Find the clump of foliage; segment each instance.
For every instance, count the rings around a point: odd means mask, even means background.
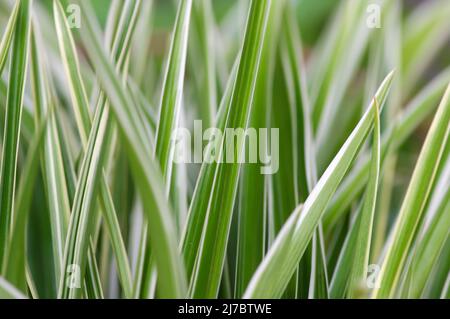
[[[3,1],[0,7],[0,134],[1,148],[0,207],[0,298],[448,298],[450,294],[450,72],[448,56],[450,32],[450,3],[446,0],[425,1],[413,7],[408,1],[388,0],[369,1],[255,0],[231,1],[175,0],[176,14],[172,14],[170,1],[130,0],[94,1],[77,0]],[[179,127],[193,128],[194,119],[201,119],[205,127],[228,128],[279,128],[279,170],[271,175],[260,174],[261,163],[221,163],[183,164],[173,162],[172,133]],[[245,140],[236,143],[236,154],[244,152]],[[320,18],[326,26],[322,29],[313,19]],[[172,33],[160,31],[169,23]],[[222,152],[226,146],[222,141],[216,148]],[[100,3],[108,7],[92,8]]]

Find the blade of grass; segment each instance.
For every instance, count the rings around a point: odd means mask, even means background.
[[[119,268],[119,273],[125,296],[131,298],[131,273],[119,227],[115,219],[115,212],[111,197],[107,196],[109,192],[106,179],[101,173],[101,168],[109,155],[113,147],[111,139],[113,128],[109,114],[109,109],[103,96],[101,94],[97,100],[97,116],[94,120],[91,128],[90,117],[86,116],[80,119],[79,130],[83,130],[80,136],[87,135],[87,129],[91,129],[89,140],[84,157],[76,192],[69,231],[70,242],[66,249],[66,265],[75,264],[80,265],[83,275],[86,259],[84,255],[88,245],[88,236],[91,232],[94,220],[94,214],[91,214],[96,196],[96,186],[100,183],[102,199],[102,208],[115,253]],[[54,2],[54,8],[55,20],[59,36],[60,48],[70,81],[75,112],[81,114],[88,114],[89,107],[85,98],[81,95],[76,94],[77,90],[84,91],[84,86],[79,73],[78,60],[74,47],[72,37],[62,7],[58,2]],[[118,61],[119,68],[123,68],[124,62],[124,53],[130,45],[132,32],[133,32],[137,13],[140,7],[140,1],[127,1],[113,40],[113,54]],[[81,290],[71,290],[64,286],[64,280],[60,280],[60,295],[66,297],[78,297]],[[96,274],[90,266],[88,274]],[[94,263],[94,258],[87,256]]]
[[[448,43],[450,35],[450,23],[448,17],[450,13],[450,6],[447,4],[444,5],[438,1],[426,2],[417,7],[408,17],[404,25],[405,34],[403,38],[402,47],[402,70],[403,95],[405,97],[412,91],[426,69],[432,62],[439,50]]]
[[[441,299],[449,299],[450,297],[450,275],[448,275],[443,289],[440,296]]]
[[[160,111],[156,139],[155,156],[159,161],[166,183],[166,187],[170,187],[168,181],[170,181],[172,160],[173,154],[171,154],[171,139],[173,131],[178,125],[178,118],[180,113],[187,49],[187,43],[189,31],[190,14],[192,5],[192,0],[181,1],[179,6],[176,23],[174,28],[165,77],[163,83],[163,91],[160,106]]]
[[[117,33],[120,21],[121,14],[125,9],[126,2],[121,0],[113,0],[108,10],[108,13],[106,21],[106,27],[104,39],[104,43],[107,48],[112,48],[114,45],[114,38]]]
[[[14,209],[14,197],[16,181],[17,160],[20,137],[19,133],[21,124],[22,111],[28,61],[28,47],[30,34],[31,14],[31,5],[32,1],[26,0],[21,1],[17,21],[15,27],[11,54],[13,58],[11,60],[9,81],[6,105],[6,110],[2,152],[0,184],[0,270],[3,266],[5,261],[5,252],[10,235],[13,211]]]
[[[203,162],[194,191],[193,197],[191,201],[185,228],[182,234],[181,245],[181,249],[184,259],[187,277],[190,278],[194,267],[195,259],[196,258],[204,224],[206,217],[206,212],[209,199],[209,192],[212,187],[214,179],[214,175],[217,165],[213,160],[213,163]],[[240,57],[238,56],[231,72],[219,109],[216,120],[216,127],[223,131],[225,127],[226,121],[237,73]],[[220,146],[210,143],[207,147],[216,148]],[[209,153],[209,148],[207,152]]]
[[[15,287],[10,283],[4,279],[5,278],[0,277],[0,298],[3,299],[26,299],[28,298],[24,295]]]
[[[54,262],[52,236],[50,215],[46,192],[44,174],[43,170],[41,165],[37,175],[36,186],[33,190],[32,203],[32,209],[28,213],[28,221],[26,245],[27,245],[27,266],[26,270],[28,273],[27,280],[34,288],[40,298],[55,298],[57,294],[56,289],[56,280]],[[43,147],[40,153],[42,156]]]
[[[404,200],[395,224],[390,243],[379,274],[378,281],[380,285],[378,289],[374,291],[374,298],[393,297],[398,284],[401,269],[405,262],[406,258],[408,252],[420,218],[429,195],[443,151],[447,139],[450,132],[450,86],[449,84],[440,104],[426,139],[415,168]]]
[[[190,288],[190,295],[194,297],[217,297],[222,272],[235,197],[239,179],[240,163],[236,163],[241,157],[243,152],[244,140],[240,140],[234,147],[232,153],[235,164],[222,163],[217,166],[206,219],[199,248]],[[270,1],[264,0],[260,1],[252,1],[249,13],[243,49],[235,85],[230,103],[230,108],[227,120],[226,128],[247,128],[260,60],[265,30],[270,9]],[[221,144],[219,152],[219,158],[231,144],[227,140],[227,130],[225,130],[225,136]]]
[[[329,291],[330,297],[334,299],[339,298],[344,298],[348,289],[348,284],[352,269],[353,263],[352,263],[356,249],[360,226],[362,211],[360,205],[357,209],[356,216],[352,222],[346,235],[345,240],[340,251],[339,255],[333,274],[330,285]]]
[[[78,169],[78,160],[74,158],[77,156],[73,146],[72,132],[67,123],[71,122],[70,115],[63,109],[59,107],[58,112],[55,112],[56,121],[56,129],[60,142],[61,157],[63,162],[62,165],[64,168],[64,173],[66,181],[70,207],[72,206],[75,191],[77,176],[76,170]],[[59,101],[56,96],[56,89],[52,78],[49,78],[50,85],[52,89],[52,100],[54,105],[58,105]]]
[[[16,26],[16,23],[19,11],[20,5],[20,1],[16,1],[16,3],[11,14],[7,24],[2,38],[0,44],[0,76],[3,72],[4,66],[5,66],[9,50],[12,40]]]
[[[389,151],[394,153],[404,142],[435,109],[433,106],[439,99],[442,95],[450,79],[450,69],[447,69],[442,72],[427,86],[412,99],[393,126],[388,129],[382,139],[381,150],[381,158],[382,164]],[[366,184],[368,178],[370,162],[368,155],[363,162],[352,170],[344,181],[331,202],[323,219],[324,229],[326,233],[339,220],[362,190]]]
[[[24,106],[22,109],[23,114],[22,115],[22,120],[20,133],[22,137],[22,141],[27,144],[31,141],[34,135],[34,131],[35,129],[34,124],[34,120],[32,111],[31,102],[28,96],[26,91],[24,94]],[[5,80],[2,77],[0,80],[0,96],[3,100],[7,100],[7,94],[8,88]],[[2,131],[0,132],[4,133],[3,126],[5,118],[6,108],[5,104],[3,102],[0,106],[0,115],[1,123],[0,123]]]
[[[348,297],[358,297],[359,290],[363,285],[367,272],[371,246],[371,240],[375,210],[375,206],[377,201],[377,195],[380,170],[380,127],[379,110],[376,99],[375,102],[375,106],[376,110],[375,115],[375,121],[373,137],[372,151],[372,155],[369,180],[367,186],[359,224],[358,234],[356,240],[356,245],[352,265],[353,263],[351,274],[350,272]]]
[[[306,249],[321,218],[328,202],[338,186],[366,138],[372,126],[376,110],[373,102],[335,158],[320,179],[304,203],[301,214],[295,222],[293,230],[292,238],[278,236],[273,245],[255,273],[244,295],[244,298],[250,298],[279,297],[286,286],[296,267]],[[392,71],[385,79],[378,90],[376,95],[376,99],[384,102],[392,81]],[[278,247],[283,246],[285,241],[289,241],[289,245],[288,256],[281,260],[276,258]],[[297,207],[293,214],[299,214],[299,210]],[[291,226],[287,225],[282,228]]]
[[[249,163],[243,165],[241,174],[239,204],[237,209],[238,219],[238,233],[235,271],[236,275],[234,296],[240,298],[253,274],[265,254],[267,238],[266,236],[267,222],[266,210],[267,204],[265,197],[268,178],[261,173],[261,165]],[[249,127],[260,130],[267,127],[272,97],[273,74],[275,65],[277,38],[280,28],[282,11],[284,7],[284,1],[275,1],[268,20],[261,57],[261,61],[255,91],[254,103],[250,117]],[[260,148],[262,141],[265,145],[264,149],[268,149],[268,142],[260,133]]]
[[[130,57],[133,63],[130,66],[130,72],[135,82],[138,89],[143,89],[147,88],[149,78],[155,75],[148,75],[149,65],[151,65],[149,58],[151,44],[154,19],[154,0],[148,0],[143,2],[142,7],[137,24]]]
[[[95,214],[91,213],[95,202],[96,190],[100,182],[101,170],[101,166],[104,162],[107,151],[111,145],[111,129],[113,128],[109,123],[109,108],[97,108],[82,164],[77,185],[67,237],[66,246],[64,256],[64,266],[77,265],[80,267],[80,277],[84,278],[89,240],[89,235],[93,230]],[[79,298],[81,295],[81,289],[73,289],[65,284],[66,280],[65,276],[61,276],[59,291],[59,298]]]
[[[87,271],[84,289],[85,290],[84,295],[91,299],[104,299],[104,294],[102,288],[102,284],[100,280],[100,276],[97,263],[95,256],[92,252],[95,252],[94,245],[91,237],[89,248],[89,252],[87,255]]]
[[[71,148],[70,140],[72,132],[63,124],[70,121],[63,110],[59,109],[56,122],[57,132],[60,142],[61,157],[63,161],[62,165],[64,168],[64,173],[66,180],[66,185],[70,206],[73,205],[77,181],[77,177],[75,171],[76,164],[74,158],[73,150]],[[88,253],[88,271],[84,283],[83,290],[85,298],[94,299],[104,299],[103,294],[102,287],[98,280],[97,275],[98,271],[94,251],[91,246]],[[57,105],[58,103],[55,93],[51,93],[51,97],[53,105]],[[55,86],[51,82],[50,87],[54,90]],[[65,269],[71,269],[66,267],[65,267]],[[73,278],[74,277],[70,277],[66,279]],[[52,82],[50,77],[49,81]]]
[[[26,226],[32,198],[32,193],[39,167],[39,157],[47,128],[48,115],[46,115],[38,125],[36,134],[30,145],[26,159],[22,169],[22,174],[19,181],[16,199],[17,204],[15,209],[12,232],[9,242],[6,256],[7,256],[2,273],[9,281],[22,291],[26,291],[27,287],[26,272]]]
[[[365,9],[365,3],[358,1],[348,1],[342,3],[333,21],[322,40],[316,48],[317,54],[312,55],[315,57],[313,64],[315,72],[311,78],[312,82],[312,90],[313,116],[314,132],[320,132],[319,128],[325,128],[325,121],[330,122],[329,114],[332,108],[332,103],[337,106],[341,101],[344,93],[357,67],[370,34],[371,30],[364,25],[366,16],[362,13]]]
[[[39,296],[37,292],[36,286],[33,279],[31,275],[31,272],[29,268],[29,266],[27,263],[26,270],[26,278],[28,286],[30,292],[31,298],[35,299],[39,299]]]
[[[375,215],[373,237],[373,247],[371,251],[370,261],[378,260],[388,229],[388,224],[390,209],[394,202],[393,191],[395,184],[395,170],[399,156],[395,152],[392,154],[388,154],[383,162],[383,175],[380,182],[380,193],[378,201],[378,210]],[[387,9],[386,28],[382,28],[383,43],[384,41],[383,56],[384,64],[389,68],[401,67],[402,59],[401,61],[402,13],[403,2],[393,1],[388,11]],[[402,99],[402,84],[400,78],[396,78],[393,83],[392,92],[387,103],[389,107],[382,120],[384,126],[394,125],[396,118],[400,111]],[[374,42],[375,47],[379,44]]]
[[[450,186],[450,143],[448,140],[442,163],[444,164],[441,172],[438,171],[439,179],[433,187],[432,194],[425,217],[422,221],[414,249],[412,258],[408,270],[408,275],[411,275],[411,281],[407,291],[403,293],[410,298],[421,298],[424,294],[426,284],[439,257],[449,236],[450,222]]]
[[[97,37],[99,33],[97,24],[83,1],[78,2],[86,18],[85,24],[86,27],[80,35],[96,70],[100,82],[108,97],[117,120],[124,136],[135,181],[141,193],[146,215],[149,221],[149,232],[158,271],[158,288],[162,297],[181,297],[185,296],[186,281],[184,275],[183,266],[176,247],[175,231],[170,208],[165,198],[161,173],[153,160],[143,125],[136,111],[128,92],[121,83],[117,74],[107,58]]]
[[[300,175],[297,171],[298,167],[297,150],[298,146],[296,129],[297,125],[296,105],[294,99],[294,88],[291,72],[285,74],[286,67],[283,69],[283,59],[281,50],[277,50],[276,64],[274,70],[273,98],[270,102],[277,105],[277,108],[271,107],[271,113],[270,126],[278,129],[279,140],[284,142],[279,144],[278,148],[279,160],[279,168],[276,174],[270,175],[269,194],[272,203],[268,212],[268,245],[271,246],[273,237],[279,232],[283,225],[290,216],[290,214],[300,202],[299,197],[298,176]],[[306,280],[300,281],[298,288],[296,275],[286,289],[284,296],[285,298],[303,297],[307,295],[308,288],[309,270],[307,269],[301,272],[305,275]],[[286,69],[290,70],[292,66],[288,65]],[[301,290],[305,294],[298,294]],[[306,281],[306,285],[302,284]],[[286,57],[284,60],[288,61]]]
[[[101,183],[100,188],[103,211],[105,216],[105,222],[107,223],[107,227],[114,251],[116,255],[117,267],[121,281],[125,296],[131,298],[132,294],[132,282],[131,271],[126,250],[122,236],[120,236],[120,226],[109,189],[107,188],[105,183]],[[106,180],[105,174],[102,180]]]
[[[192,0],[187,0],[179,3],[177,15],[171,40],[171,43],[164,76],[162,92],[159,110],[159,118],[156,133],[156,144],[154,154],[159,163],[164,178],[167,195],[174,207],[174,211],[180,214],[180,212],[177,208],[177,196],[181,193],[176,184],[179,173],[179,166],[174,166],[173,161],[173,148],[172,141],[173,133],[178,126],[181,112],[181,108],[186,62],[188,37],[192,6]],[[147,241],[141,243],[146,246],[144,250],[144,264],[139,269],[143,272],[136,277],[138,287],[138,285],[144,289],[139,295],[147,296],[148,290],[145,285],[140,285],[139,282],[152,282],[151,276],[155,274],[153,259],[147,239]],[[174,216],[178,220],[180,216]]]
[[[322,86],[319,86],[320,91],[318,97],[315,101],[313,111],[313,121],[316,135],[317,147],[318,171],[320,174],[332,158],[335,153],[333,146],[334,141],[338,140],[335,135],[336,125],[341,125],[340,116],[341,105],[359,66],[362,60],[370,38],[377,28],[372,28],[367,25],[367,16],[365,13],[368,7],[367,3],[363,1],[346,1],[341,4],[346,7],[343,10],[343,29],[334,30],[336,36],[337,46],[332,48],[326,60],[322,61],[326,70],[326,76],[330,77],[325,79]],[[384,14],[389,8],[388,4],[393,1],[388,0],[372,1],[380,9],[380,15]]]
[[[306,180],[314,174],[314,166],[310,176],[306,174],[306,165],[311,164],[305,154],[315,154],[304,150],[312,146],[306,138],[309,114],[305,117],[309,103],[304,86],[304,79],[300,73],[304,68],[301,45],[298,40],[299,36],[291,22],[292,18],[286,13],[293,9],[286,5],[283,14],[282,36],[280,43],[279,55],[275,71],[274,98],[272,102],[277,105],[272,110],[271,127],[278,127],[280,139],[284,142],[279,145],[280,163],[278,172],[272,176],[273,189],[273,208],[270,212],[269,220],[273,223],[268,227],[273,230],[273,235],[279,231],[291,213],[300,202],[305,199],[309,192],[309,187],[316,181]],[[283,298],[307,298],[310,288],[312,253],[310,245],[283,294]]]
[[[432,274],[427,281],[427,285],[426,290],[424,294],[427,298],[431,298],[435,299],[440,298],[441,294],[445,291],[446,281],[448,284],[448,274],[450,270],[450,261],[448,257],[450,253],[450,235],[446,240],[446,242],[438,259],[432,270]]]
[[[296,123],[295,127],[296,141],[300,146],[294,145],[297,153],[297,180],[299,201],[304,202],[314,186],[317,182],[317,173],[312,129],[311,110],[307,88],[307,84],[300,37],[292,12],[292,7],[287,6],[285,10],[284,20],[285,36],[282,41],[287,44],[283,46],[285,56],[282,59],[291,63],[284,63],[285,76],[290,79],[286,81],[293,83],[287,86],[293,88],[291,95],[293,95],[290,100],[295,103],[292,107],[295,111]],[[297,295],[312,298],[328,298],[328,282],[324,251],[322,228],[320,224],[317,231],[314,235],[313,239],[307,249],[307,253],[300,263],[298,273],[304,276],[299,278]],[[309,278],[305,275],[309,272]],[[309,279],[307,283],[305,279]]]
[[[89,105],[85,87],[81,80],[80,65],[78,57],[76,54],[75,44],[65,17],[64,11],[59,1],[53,1],[53,9],[57,35],[60,52],[70,88],[70,95],[72,103],[79,134],[81,139],[82,145],[86,145],[88,137],[87,132],[90,132],[91,114],[88,105]]]
[[[207,123],[209,127],[213,127],[215,123],[215,119],[217,110],[217,82],[215,60],[215,23],[212,8],[211,0],[202,0],[198,1],[194,1],[192,16],[192,45],[190,45],[190,54],[189,58],[192,59],[192,68],[195,73],[196,87],[200,98],[202,102],[199,109],[199,113],[202,119],[203,123]],[[203,72],[198,72],[199,69]]]
[[[44,146],[42,150],[41,161],[42,168],[47,189],[47,195],[50,213],[52,234],[52,242],[54,259],[55,275],[58,280],[63,272],[61,268],[62,266],[66,229],[68,220],[70,213],[70,207],[66,181],[61,153],[61,148],[56,126],[56,117],[54,113],[48,113],[53,102],[50,96],[48,79],[42,56],[43,52],[40,47],[41,42],[37,38],[37,25],[34,24],[31,43],[31,76],[34,101],[38,120],[45,114],[49,114],[49,120],[45,134]]]
[[[426,231],[426,233],[421,236],[418,246],[415,251],[411,266],[413,273],[412,281],[408,296],[410,298],[418,298],[422,297],[426,282],[429,277],[433,267],[437,260],[445,244],[445,240],[449,237],[450,221],[448,212],[450,211],[450,188],[448,188],[444,198],[439,206],[431,223]]]
[[[48,202],[50,203],[50,210],[54,212],[51,217],[53,230],[53,244],[56,274],[56,280],[66,283],[66,276],[61,275],[65,272],[72,274],[73,266],[64,265],[64,247],[66,235],[70,213],[70,207],[75,187],[76,179],[73,159],[68,146],[66,132],[60,124],[65,121],[61,117],[63,110],[59,109],[57,113],[49,119],[49,125],[44,152],[44,169],[46,176]],[[32,64],[33,88],[37,105],[36,113],[47,112],[47,109],[59,104],[55,94],[55,87],[52,77],[47,76],[45,53],[40,46],[42,42],[39,25],[35,19],[32,40]],[[84,291],[87,298],[103,298],[102,288],[94,274],[98,272],[92,248],[89,252],[90,256],[88,264],[89,270]]]

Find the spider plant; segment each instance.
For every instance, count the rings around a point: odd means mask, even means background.
[[[0,6],[0,298],[352,298],[450,298],[450,65],[450,3],[446,0],[418,1],[379,0],[375,1],[251,0],[179,0],[175,1],[139,0],[9,0]],[[179,131],[190,137],[183,151],[192,154],[189,161],[178,161]]]

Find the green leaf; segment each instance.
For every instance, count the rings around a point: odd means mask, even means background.
[[[109,109],[105,107],[97,108],[92,128],[81,167],[72,210],[67,236],[66,246],[64,256],[64,270],[71,265],[77,265],[80,269],[80,277],[84,278],[89,240],[89,234],[92,233],[95,220],[93,210],[101,175],[101,167],[105,159],[105,155],[108,154],[108,148],[111,147],[111,131],[112,127],[109,122]],[[79,298],[81,295],[81,289],[71,289],[66,283],[66,276],[62,276],[60,281],[59,292],[59,297],[64,298]]]
[[[11,62],[7,96],[1,165],[0,188],[0,270],[5,262],[5,253],[11,230],[12,216],[14,209],[14,198],[16,179],[17,163],[17,159],[20,137],[19,133],[21,124],[22,111],[28,61],[28,49],[30,33],[31,17],[31,0],[23,0],[20,4],[17,21],[14,32]]]
[[[437,186],[443,187],[435,189],[439,193],[437,202],[434,207],[430,205],[429,217],[426,222],[417,240],[417,246],[414,250],[414,255],[410,267],[412,274],[411,285],[408,293],[408,297],[413,298],[422,298],[426,283],[433,269],[433,267],[437,262],[438,258],[444,247],[446,241],[449,236],[450,220],[450,190],[448,183],[450,179],[449,175],[450,169],[447,167],[447,173],[442,176],[444,179]]]
[[[428,280],[426,289],[425,294],[427,297],[436,299],[439,298],[443,298],[442,295],[447,296],[446,298],[448,299],[448,288],[449,280],[448,269],[450,269],[450,261],[448,257],[450,252],[450,237],[448,237],[440,255],[436,263],[433,268],[431,276]]]
[[[376,110],[373,102],[354,130],[318,182],[302,206],[301,215],[298,208],[292,213],[299,216],[290,225],[286,223],[273,245],[255,273],[245,293],[243,298],[259,298],[280,297],[308,245],[329,201],[361,147],[371,129]],[[391,72],[382,83],[375,96],[377,100],[384,102],[392,81],[393,73]],[[287,257],[277,258],[279,248],[288,245]],[[286,230],[289,226],[293,230]],[[290,232],[292,236],[287,236]]]
[[[195,76],[195,82],[197,93],[201,101],[199,109],[199,115],[201,116],[203,123],[207,123],[209,127],[213,127],[215,123],[215,118],[217,110],[217,89],[216,62],[214,49],[216,43],[215,36],[216,28],[211,0],[200,0],[193,3],[192,18],[192,36],[191,34],[192,44],[189,46],[190,50],[189,59],[192,59],[192,70]]]
[[[26,278],[26,226],[32,198],[32,193],[39,166],[39,157],[43,143],[46,130],[47,130],[48,115],[46,115],[38,125],[36,134],[30,146],[25,162],[22,168],[22,174],[18,184],[18,189],[16,197],[17,204],[15,208],[11,238],[8,245],[6,262],[2,273],[8,280],[22,291],[26,291],[27,287]]]
[[[159,117],[156,135],[156,139],[155,156],[158,161],[162,171],[168,196],[175,197],[182,192],[177,188],[176,181],[179,171],[177,166],[173,165],[173,133],[178,126],[181,109],[188,40],[190,19],[192,4],[192,0],[187,0],[179,2],[177,16],[171,40],[171,44],[165,70],[164,77],[161,100],[159,110]],[[150,282],[151,280],[147,278],[140,278],[146,275],[148,276],[154,273],[149,267],[153,266],[149,259],[152,259],[146,239],[142,244],[146,246],[144,253],[147,257],[142,261],[146,263],[140,268],[143,274],[139,274],[137,281],[143,281]],[[177,208],[176,200],[172,200],[176,211],[181,214]]]
[[[145,90],[150,87],[149,83],[156,75],[149,72],[151,63],[149,63],[149,59],[153,29],[153,25],[155,21],[154,11],[154,0],[146,0],[148,1],[143,1],[139,16],[137,23],[133,44],[130,54],[130,58],[133,62],[130,66],[130,78],[133,78],[136,84],[141,89],[147,93],[152,90]],[[150,93],[145,96],[150,98]]]
[[[109,189],[105,183],[101,183],[100,187],[103,210],[105,220],[114,251],[116,255],[117,267],[124,291],[124,295],[131,298],[132,294],[132,280],[129,262],[123,239],[120,232],[120,226],[117,218],[117,214],[114,207],[112,198]],[[105,175],[102,179],[106,180]]]
[[[181,248],[184,259],[187,277],[190,278],[193,270],[202,234],[202,230],[206,217],[207,206],[209,201],[209,192],[213,184],[215,171],[217,166],[217,162],[209,163],[207,161],[202,164],[189,208],[188,216],[182,236],[181,243]],[[240,56],[238,56],[229,77],[222,99],[216,119],[216,127],[223,131],[225,127],[227,115],[229,111],[230,104],[240,59]],[[220,146],[210,142],[207,147],[216,148]]]
[[[426,69],[433,61],[440,49],[447,44],[450,36],[450,22],[448,18],[450,11],[450,6],[446,5],[442,5],[438,0],[433,2],[426,2],[417,7],[407,18],[404,24],[405,33],[403,37],[401,51],[402,59],[401,76],[404,95],[412,91],[423,73]]]
[[[77,57],[74,41],[69,26],[65,17],[65,13],[59,1],[53,1],[53,9],[56,28],[58,38],[58,42],[63,63],[70,87],[70,94],[76,121],[83,146],[87,144],[88,135],[87,134],[90,130],[91,117],[89,109],[89,105],[85,87],[81,79],[79,58]]]
[[[35,24],[33,29],[31,45],[31,76],[34,102],[36,109],[38,120],[45,114],[49,114],[49,118],[47,128],[44,139],[44,146],[42,150],[41,161],[42,169],[44,173],[44,178],[47,189],[47,198],[49,205],[55,273],[55,276],[58,280],[63,273],[62,268],[65,239],[70,212],[70,206],[67,185],[66,181],[59,137],[57,132],[57,128],[55,112],[49,113],[49,109],[54,108],[54,99],[50,92],[50,86],[45,61],[43,56],[44,52],[40,47],[42,42],[39,39],[37,24]]]
[[[282,59],[288,88],[293,88],[290,92],[290,102],[294,104],[291,108],[296,120],[294,127],[294,146],[296,167],[293,174],[297,175],[297,196],[301,202],[305,201],[314,186],[317,182],[317,174],[315,154],[315,149],[313,146],[313,127],[311,117],[311,109],[307,90],[306,69],[304,65],[302,54],[302,47],[300,41],[300,35],[292,15],[292,8],[288,5],[285,10],[284,20],[285,24],[285,36],[282,41],[287,44],[282,45],[283,54]],[[319,226],[311,241],[306,253],[300,262],[299,268],[297,272],[300,276],[298,280],[297,297],[302,296],[312,298],[328,298],[328,283],[322,227],[320,223]]]
[[[173,33],[169,56],[166,69],[160,106],[160,112],[156,137],[156,143],[155,156],[159,161],[166,183],[166,187],[169,187],[169,183],[171,175],[172,156],[173,158],[171,138],[174,130],[178,125],[178,119],[180,111],[183,86],[189,29],[190,16],[192,4],[192,0],[180,1],[180,3]]]
[[[389,152],[395,152],[431,113],[435,109],[434,105],[442,95],[446,86],[450,80],[450,69],[446,69],[437,76],[421,91],[408,104],[393,125],[387,129],[382,139],[381,150],[381,157],[382,163]],[[365,156],[364,161],[350,172],[334,196],[323,218],[324,231],[326,232],[340,220],[355,198],[360,194],[367,182],[369,174],[370,160],[369,156]]]
[[[97,73],[98,78],[111,104],[111,108],[120,127],[124,138],[135,181],[140,191],[145,213],[149,222],[149,232],[158,271],[158,289],[162,297],[176,297],[180,298],[185,296],[186,282],[181,259],[178,253],[176,242],[176,234],[173,223],[171,210],[165,197],[162,175],[153,158],[146,135],[144,126],[137,112],[129,93],[121,82],[120,78],[109,61],[97,37],[99,33],[98,28],[92,15],[86,8],[86,2],[78,1],[85,17],[83,30],[81,37],[90,58]]]
[[[20,1],[17,1],[14,7],[7,24],[2,38],[0,44],[0,76],[3,72],[3,70],[6,63],[8,53],[14,33],[15,29],[20,6]]]
[[[234,146],[232,153],[234,163],[220,163],[217,167],[206,216],[207,220],[204,226],[190,288],[190,295],[195,298],[204,297],[217,297],[224,261],[235,198],[238,185],[240,166],[239,160],[243,154],[244,139],[240,139]],[[230,107],[226,124],[226,128],[241,128],[245,130],[248,125],[248,119],[250,112],[255,88],[257,71],[259,66],[265,30],[270,9],[270,1],[264,0],[260,1],[252,1],[248,19],[243,48],[235,85],[230,103]],[[226,129],[219,151],[221,157],[230,144]]]
[[[236,257],[236,268],[235,297],[241,297],[251,277],[265,254],[267,237],[267,223],[268,189],[266,188],[269,178],[261,172],[261,163],[247,163],[242,166],[238,207],[237,212],[238,216],[238,233]],[[285,5],[285,1],[275,1],[271,10],[267,26],[258,74],[249,126],[259,131],[259,143],[261,148],[268,149],[270,141],[270,135],[265,136],[260,133],[267,125],[270,113],[273,79],[273,73],[276,59],[277,37],[281,28],[281,14]],[[263,142],[266,146],[261,146]]]
[[[0,298],[3,299],[27,299],[19,290],[10,283],[5,280],[4,278],[0,277]]]
[[[53,248],[54,265],[56,272],[55,279],[66,284],[65,272],[69,272],[80,264],[75,263],[68,265],[64,265],[64,247],[67,243],[66,238],[70,215],[70,202],[73,198],[73,191],[76,178],[74,170],[73,160],[68,149],[66,137],[61,127],[61,117],[56,116],[60,114],[50,113],[49,123],[46,135],[43,158],[43,168],[47,185],[47,195],[51,213],[52,242]],[[58,104],[55,94],[55,88],[51,77],[47,75],[45,51],[40,46],[41,41],[39,25],[35,20],[32,41],[32,81],[33,91],[36,103],[36,111],[38,118],[43,115],[39,113],[48,112],[48,108],[53,108]],[[94,277],[87,276],[87,283],[90,288],[84,291],[88,297],[92,296],[98,298],[102,297],[101,287]],[[95,274],[98,270],[91,267],[96,267],[95,258],[91,249],[89,265],[90,274]]]
[[[366,190],[365,196],[358,227],[358,234],[356,240],[356,245],[354,255],[352,262],[353,265],[349,280],[349,286],[348,297],[358,297],[359,289],[364,285],[368,268],[371,245],[371,241],[375,208],[377,200],[377,195],[380,170],[380,128],[379,109],[375,98],[374,104],[376,109],[372,149],[372,155],[369,180]]]
[[[379,274],[378,281],[380,285],[378,289],[374,291],[374,297],[379,298],[393,297],[398,284],[402,268],[404,264],[420,219],[428,198],[444,148],[450,132],[450,84],[444,95],[427,136],[414,170],[410,183],[401,208],[395,224],[390,243]]]
[[[106,178],[101,173],[102,168],[113,148],[112,139],[113,127],[109,113],[109,109],[102,93],[97,100],[96,115],[91,127],[89,112],[89,106],[85,97],[84,86],[79,72],[78,59],[74,49],[72,36],[61,5],[55,1],[54,6],[55,23],[59,34],[59,40],[61,51],[66,67],[66,71],[70,80],[75,113],[86,115],[80,118],[78,127],[82,137],[88,134],[88,129],[91,129],[88,143],[85,147],[85,151],[75,196],[68,235],[69,241],[66,247],[65,258],[65,267],[75,264],[80,266],[81,272],[81,278],[83,278],[86,261],[94,263],[95,259],[91,256],[86,255],[89,243],[89,236],[92,232],[95,219],[93,209],[97,195],[96,189],[99,185],[101,190],[103,210],[106,222],[118,263],[120,277],[125,296],[131,298],[131,273],[127,257],[123,252],[124,246],[120,231],[120,227],[115,219],[114,207],[109,192]],[[140,6],[140,2],[130,1],[125,8],[121,17],[119,27],[113,35],[113,55],[117,61],[119,68],[123,68],[125,54],[130,46],[131,36]],[[60,296],[67,298],[78,298],[82,291],[78,289],[70,289],[65,284],[65,278],[61,278],[60,285]],[[90,266],[88,272],[94,278],[98,275]]]
[[[333,135],[340,104],[343,102],[345,92],[348,90],[350,83],[358,68],[371,35],[377,28],[371,28],[366,25],[368,19],[366,14],[367,6],[365,2],[351,0],[342,2],[338,12],[322,40],[316,48],[315,58],[312,62],[315,67],[316,73],[311,77],[312,89],[311,99],[313,107],[312,113],[313,127],[317,139],[318,168],[319,174],[326,166],[334,155],[330,144],[337,138]],[[384,13],[387,1],[375,1],[380,10],[380,14]]]
[[[352,222],[346,235],[345,240],[340,251],[333,274],[330,285],[329,291],[330,297],[334,299],[339,298],[345,298],[349,285],[349,278],[350,278],[353,266],[353,259],[358,243],[357,241],[359,233],[361,221],[362,211],[361,207],[358,207],[356,216]]]
[[[25,91],[24,96],[24,106],[22,109],[23,114],[22,115],[22,120],[20,133],[23,139],[23,142],[28,144],[32,138],[34,134],[34,121],[33,114],[31,110],[31,102],[27,95]],[[5,102],[7,98],[7,92],[8,88],[5,80],[1,78],[0,83],[0,96]],[[1,109],[0,114],[0,118],[4,120],[4,118],[6,111],[6,105],[3,103],[0,104]],[[3,123],[0,122],[2,126],[1,128],[3,129]]]

